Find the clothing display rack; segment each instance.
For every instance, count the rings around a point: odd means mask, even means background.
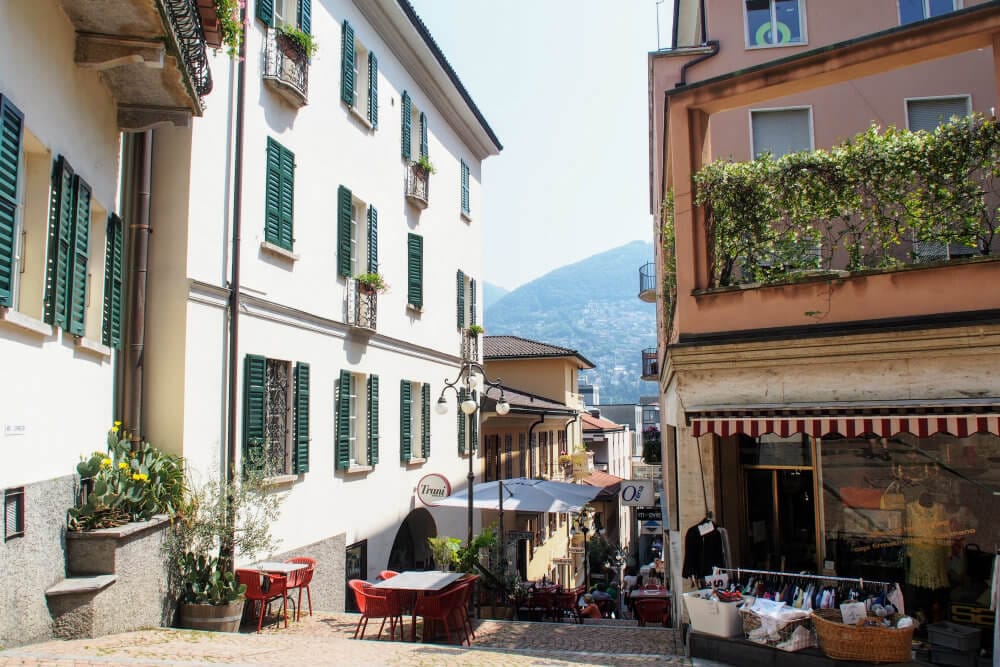
[[[854,578],[820,575],[785,572],[739,568],[717,568],[718,572],[736,573],[737,579],[741,578],[743,574],[752,574],[773,577],[784,577],[800,579],[808,579],[846,583],[856,583],[862,587],[869,584],[873,585],[894,586],[895,582],[889,582],[873,580],[867,580],[863,578]]]

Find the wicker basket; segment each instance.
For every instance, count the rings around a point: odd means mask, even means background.
[[[777,636],[772,635],[764,636],[754,632],[761,628],[761,620],[759,614],[747,608],[740,608],[739,612],[742,618],[743,628],[747,638],[756,643],[780,649],[779,644],[786,644],[791,638],[796,629],[801,626],[811,631],[812,621],[810,616],[788,622],[777,630]],[[798,650],[815,644],[811,643],[807,645],[795,645],[787,650]]]
[[[911,643],[915,625],[903,629],[876,627],[853,626],[842,623],[841,612],[837,609],[819,609],[812,612],[814,624],[821,650],[830,658],[863,661],[873,663],[893,663],[910,661],[912,656]],[[889,616],[890,620],[895,622],[899,616]]]

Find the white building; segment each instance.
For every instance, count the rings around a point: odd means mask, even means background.
[[[155,131],[153,217],[157,232],[151,245],[143,432],[157,445],[183,453],[201,480],[222,476],[228,456],[235,457],[235,470],[260,469],[287,496],[273,534],[282,540],[280,556],[308,555],[320,560],[312,586],[314,607],[340,610],[354,602],[345,596],[345,575],[373,579],[382,568],[431,565],[426,536],[465,534],[465,512],[448,509],[427,511],[415,497],[416,482],[429,473],[440,473],[454,485],[465,478],[468,462],[460,453],[455,415],[439,416],[429,408],[459,368],[464,327],[479,317],[477,280],[481,274],[481,164],[502,146],[407,0],[259,0],[249,3],[245,61],[231,60],[220,50],[211,61],[216,91],[204,116],[188,128],[168,127]],[[281,32],[280,26],[297,26],[320,46],[311,59]],[[355,277],[378,272],[390,286],[385,293],[368,295]],[[437,170],[426,180],[412,164],[425,155]],[[239,312],[231,314],[230,285],[239,293]]]

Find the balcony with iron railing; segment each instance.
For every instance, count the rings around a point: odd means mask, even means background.
[[[298,108],[308,104],[308,88],[309,56],[298,43],[277,29],[269,28],[267,35],[264,72],[263,77],[264,82],[294,107]]]
[[[124,131],[139,131],[170,124],[188,126],[191,116],[200,116],[204,109],[202,99],[213,89],[204,33],[196,0],[108,0],[96,1],[61,0],[61,6],[76,30],[74,54],[77,66],[98,71],[116,103],[119,128]]]
[[[474,333],[465,328],[462,332],[461,349],[460,351],[461,357],[464,361],[479,361],[480,357],[479,348],[480,350],[480,338],[479,334]]]
[[[638,296],[640,300],[649,303],[655,303],[656,297],[656,274],[654,262],[649,262],[639,267],[639,291]]]
[[[644,349],[642,352],[642,374],[641,379],[644,381],[654,381],[658,379],[658,368],[657,347]]]
[[[367,285],[353,278],[347,278],[346,309],[346,321],[348,325],[358,332],[374,332],[376,328],[377,312],[377,300],[378,292]]]
[[[409,202],[417,208],[423,210],[429,205],[429,178],[430,174],[428,170],[414,162],[407,166],[406,179],[406,197]]]

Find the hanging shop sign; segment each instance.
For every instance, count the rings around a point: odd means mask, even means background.
[[[451,494],[451,485],[447,478],[440,474],[436,473],[431,473],[423,477],[418,481],[416,490],[417,496],[421,503],[427,506],[433,506]]]
[[[640,522],[640,534],[649,535],[661,534],[663,531],[662,521],[651,521]]]
[[[636,507],[636,518],[640,521],[646,521],[650,520],[655,521],[662,521],[662,512],[661,508],[651,507]]]
[[[634,481],[622,481],[620,489],[620,497],[621,505],[626,506],[634,506],[647,507],[655,505],[655,483],[651,480],[636,480]]]

